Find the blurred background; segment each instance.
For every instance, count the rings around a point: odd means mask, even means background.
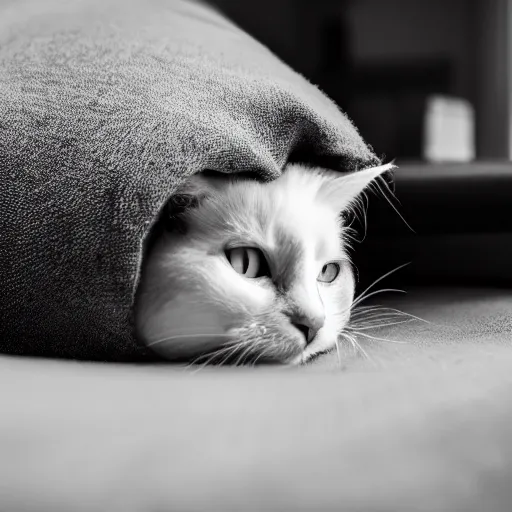
[[[465,157],[441,156],[442,160],[470,160],[472,156],[483,159],[501,159],[510,157],[509,138],[508,33],[511,17],[507,0],[216,0],[216,4],[238,24],[266,45],[275,53],[331,96],[352,119],[378,154],[389,158],[422,159],[425,155],[425,119],[432,96],[463,101],[445,105],[444,117],[458,116],[466,139],[465,143],[473,146],[474,150],[464,151]],[[442,115],[443,104],[437,110]]]
[[[511,100],[512,0],[214,0],[215,4],[244,29],[261,41],[286,62],[326,92],[352,119],[364,138],[385,161],[395,159],[399,167],[395,175],[396,207],[412,229],[408,227],[384,198],[372,198],[368,210],[368,229],[365,242],[356,247],[356,263],[360,270],[361,286],[394,267],[412,262],[394,277],[410,283],[512,284],[512,229]],[[362,239],[365,227],[359,226]]]

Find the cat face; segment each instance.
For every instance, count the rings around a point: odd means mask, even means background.
[[[178,193],[182,212],[173,220],[172,228],[159,236],[145,261],[138,293],[135,314],[137,334],[145,344],[167,359],[220,363],[270,362],[298,363],[335,347],[338,334],[348,322],[354,293],[354,280],[347,252],[340,212],[349,208],[367,185],[390,166],[383,166],[347,175],[290,165],[277,180],[265,183],[230,175],[219,177],[196,175]]]

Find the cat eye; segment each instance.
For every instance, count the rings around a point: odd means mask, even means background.
[[[227,249],[225,253],[228,260],[234,270],[239,274],[249,278],[256,278],[268,275],[268,266],[264,255],[259,249],[247,247],[236,247],[238,248]]]
[[[330,283],[334,281],[338,276],[340,272],[340,263],[331,262],[324,265],[321,270],[317,278],[318,282]]]

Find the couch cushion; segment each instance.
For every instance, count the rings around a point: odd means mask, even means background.
[[[509,510],[512,497],[512,374],[511,325],[507,312],[511,310],[512,299],[508,290],[416,290],[400,307],[448,327],[399,326],[393,335],[409,341],[409,345],[382,344],[365,348],[378,364],[370,364],[365,360],[345,360],[342,368],[323,366],[186,370],[167,365],[137,366],[0,358],[0,411],[0,509],[28,512],[159,510],[229,511],[274,510],[434,511],[461,510],[478,512]]]

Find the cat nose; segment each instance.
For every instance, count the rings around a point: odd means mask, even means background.
[[[296,317],[291,319],[292,323],[298,330],[302,332],[306,340],[307,344],[311,343],[316,336],[319,330],[323,327],[325,319],[325,315],[318,315],[316,316],[302,316]]]

